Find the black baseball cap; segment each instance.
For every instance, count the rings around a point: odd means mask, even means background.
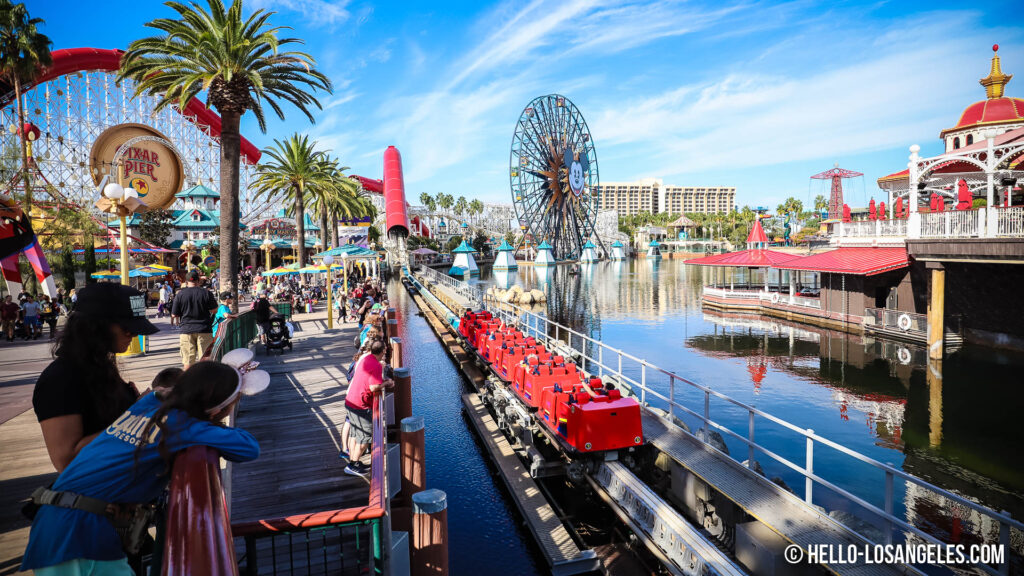
[[[152,335],[160,330],[146,318],[145,295],[136,289],[116,283],[94,283],[86,286],[77,293],[77,302],[74,309],[75,314],[92,317],[105,317],[115,322],[125,330],[134,335]]]

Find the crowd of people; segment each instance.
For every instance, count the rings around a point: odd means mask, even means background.
[[[45,575],[76,574],[111,574],[127,576],[138,572],[139,552],[159,501],[165,500],[173,455],[193,445],[213,446],[228,460],[247,461],[259,455],[258,441],[245,431],[221,424],[243,392],[250,369],[200,360],[221,325],[234,316],[238,299],[229,291],[215,297],[210,280],[192,270],[177,291],[170,283],[162,285],[156,317],[169,315],[178,332],[182,366],[162,370],[144,391],[122,377],[115,358],[138,336],[155,334],[159,328],[147,318],[146,293],[115,283],[91,283],[71,298],[63,297],[49,309],[27,294],[17,305],[8,296],[3,303],[4,333],[8,334],[8,318],[34,326],[52,310],[68,316],[62,330],[56,332],[53,361],[40,374],[33,393],[33,404],[50,461],[59,474],[53,484],[36,489],[23,512],[34,520],[21,568]],[[340,321],[358,324],[356,339],[357,351],[347,365],[346,420],[341,431],[341,458],[345,460],[344,473],[366,477],[371,468],[360,460],[370,451],[372,436],[372,408],[376,393],[393,385],[390,363],[391,350],[386,313],[389,303],[378,279],[354,276],[346,289],[342,277],[307,285],[284,279],[266,286],[258,276],[248,286],[257,323],[262,324],[283,300],[320,302],[331,289]]]
[[[19,339],[24,340],[36,340],[44,334],[44,327],[49,327],[49,337],[52,341],[56,336],[58,320],[62,316],[66,316],[73,307],[77,296],[73,289],[68,296],[61,287],[53,298],[45,294],[31,294],[23,289],[15,299],[8,293],[0,304],[0,331],[7,342],[14,342]]]

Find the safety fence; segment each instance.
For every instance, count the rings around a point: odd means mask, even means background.
[[[866,543],[890,543],[897,541],[942,545],[965,538],[963,532],[973,527],[973,536],[986,543],[999,543],[1008,559],[998,566],[980,565],[981,569],[991,574],[1008,574],[1012,529],[1017,545],[1024,539],[1024,525],[1006,512],[998,512],[847,447],[839,443],[667,370],[541,315],[510,304],[487,301],[482,305],[504,323],[517,326],[527,335],[554,346],[570,348],[578,354],[577,363],[584,370],[615,382],[637,397],[646,407],[663,409],[672,423],[679,425],[687,419],[698,424],[697,438],[716,449],[713,431],[721,433],[725,444],[738,442],[742,447],[738,456],[729,456],[755,470],[759,455],[765,455],[803,479],[803,487],[794,489],[809,505],[820,504],[842,511],[859,510],[862,514],[853,514],[860,522],[849,521],[846,526],[860,535]],[[919,518],[917,508],[928,506],[930,515],[937,509],[951,518],[969,516],[974,520],[956,533],[942,531],[932,521]],[[896,515],[897,496],[902,496],[907,515]],[[464,285],[459,288],[468,293],[480,293],[479,287]],[[772,449],[756,440],[762,436],[772,439]],[[861,473],[849,476],[851,466],[860,466]],[[735,426],[737,421],[746,422],[745,430]],[[720,420],[713,419],[712,406],[720,416]],[[880,527],[862,516],[878,519]],[[725,418],[733,421],[732,427],[724,422]],[[897,495],[897,486],[904,489]]]

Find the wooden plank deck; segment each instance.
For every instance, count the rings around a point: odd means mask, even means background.
[[[345,371],[355,351],[353,340],[357,332],[356,324],[345,324],[330,332],[325,331],[325,314],[296,315],[296,333],[293,339],[294,350],[267,356],[256,350],[260,367],[271,374],[271,386],[261,394],[243,400],[235,425],[252,433],[260,443],[261,456],[253,462],[234,465],[232,476],[232,522],[241,522],[336,509],[367,504],[368,484],[366,480],[343,474],[345,461],[339,459],[341,429],[345,419],[344,400],[348,385]],[[369,463],[369,454],[362,461]]]
[[[257,348],[257,360],[272,376],[270,388],[261,395],[243,400],[236,425],[251,431],[261,443],[261,457],[253,462],[234,466],[232,481],[232,521],[252,520],[349,507],[367,503],[368,481],[343,474],[344,462],[338,459],[341,427],[344,420],[345,370],[354,352],[355,324],[337,325],[333,332],[325,332],[325,312],[295,315],[296,332],[293,351],[266,356]],[[0,576],[16,573],[28,537],[29,522],[21,516],[19,503],[37,487],[51,482],[56,476],[47,454],[31,403],[31,394],[36,376],[49,362],[49,343],[43,340],[0,347],[0,402],[5,412],[0,410]],[[152,319],[162,330],[151,338],[149,352],[144,356],[119,360],[122,375],[144,391],[160,369],[179,365],[178,332],[171,328],[167,319]],[[347,551],[348,566],[358,570],[354,551]],[[328,547],[334,563],[340,552],[339,546]],[[278,559],[287,565],[287,555]],[[346,532],[346,541],[355,536]]]

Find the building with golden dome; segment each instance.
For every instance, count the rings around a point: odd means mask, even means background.
[[[1024,99],[1008,97],[1004,95],[1006,85],[1014,75],[1002,73],[998,50],[998,45],[994,45],[990,74],[978,82],[986,89],[986,99],[973,103],[965,109],[956,125],[941,132],[939,137],[944,140],[946,153],[971,145],[984,139],[983,133],[986,129],[995,128],[1003,132],[1024,127]]]

